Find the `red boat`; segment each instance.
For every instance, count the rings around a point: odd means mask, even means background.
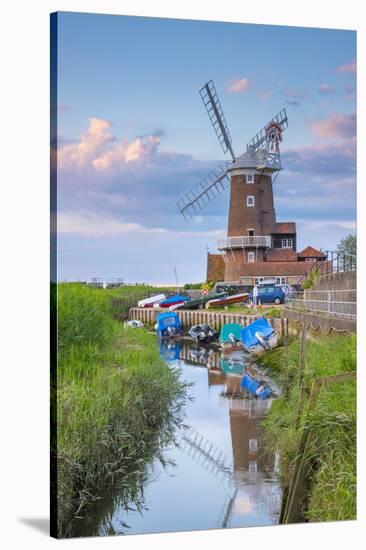
[[[249,293],[243,293],[235,295],[229,296],[225,298],[219,298],[208,301],[206,305],[207,308],[214,307],[223,307],[236,303],[243,303],[247,302],[249,295]]]

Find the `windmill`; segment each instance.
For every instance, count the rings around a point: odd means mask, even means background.
[[[282,167],[280,153],[280,146],[283,132],[288,126],[287,110],[283,109],[275,116],[247,143],[245,151],[237,157],[234,151],[228,126],[213,81],[209,80],[199,92],[223,152],[230,154],[232,160],[221,163],[195,187],[181,198],[177,203],[180,212],[187,221],[198,213],[230,186],[230,200],[227,238],[218,240],[218,249],[222,254],[225,265],[225,281],[234,281],[246,274],[248,262],[264,262],[267,251],[272,247],[272,237],[276,224],[272,185]]]
[[[229,186],[230,182],[230,171],[241,168],[253,168],[263,173],[267,170],[277,174],[282,169],[280,155],[279,144],[282,140],[282,133],[288,126],[288,120],[285,107],[247,143],[245,152],[237,158],[234,152],[231,137],[213,81],[209,80],[199,92],[219,142],[224,153],[230,152],[231,161],[221,163],[194,188],[181,198],[176,204],[186,221],[195,215]]]

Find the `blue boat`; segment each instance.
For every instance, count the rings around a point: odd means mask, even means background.
[[[246,350],[251,354],[258,355],[277,346],[278,340],[277,334],[268,321],[264,318],[260,318],[241,330],[241,339]]]
[[[251,375],[246,371],[241,381],[241,387],[248,392],[254,396],[260,399],[266,399],[272,396],[272,392],[271,388],[267,385],[265,381],[258,381]]]
[[[170,297],[163,301],[159,302],[159,307],[162,308],[171,308],[169,307],[180,305],[190,301],[191,299],[190,297],[177,294],[175,295]]]
[[[178,314],[175,312],[166,312],[158,315],[156,321],[155,327],[159,337],[161,338],[178,336],[182,334],[182,328],[180,320]]]

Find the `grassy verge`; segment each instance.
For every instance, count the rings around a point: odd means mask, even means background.
[[[57,408],[58,530],[59,537],[71,535],[73,519],[83,515],[91,502],[97,498],[102,488],[116,479],[130,479],[131,475],[142,474],[147,463],[159,449],[162,439],[166,440],[180,421],[179,411],[184,402],[185,390],[179,379],[179,372],[170,368],[160,359],[154,336],[143,330],[123,329],[122,325],[113,319],[108,291],[88,288],[82,285],[61,284],[58,288],[58,367]],[[137,488],[126,487],[127,493],[132,497]]]
[[[355,519],[356,515],[356,383],[351,381],[336,384],[322,389],[316,409],[311,413],[303,415],[303,426],[312,430],[313,436],[312,443],[308,458],[312,466],[307,498],[304,504],[304,519],[310,521],[322,521]],[[262,358],[262,362],[275,373],[283,387],[289,389],[284,395],[276,400],[264,421],[264,425],[268,448],[278,448],[280,455],[280,474],[285,491],[289,484],[298,448],[300,433],[296,428],[296,418],[299,400],[298,371],[300,344],[297,339],[290,342],[288,348],[277,348]],[[356,337],[348,335],[337,335],[308,340],[305,379],[309,388],[314,378],[356,370]]]

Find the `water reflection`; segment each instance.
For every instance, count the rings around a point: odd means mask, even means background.
[[[186,406],[184,423],[189,428],[176,430],[175,443],[164,446],[159,459],[155,459],[145,471],[137,509],[133,501],[126,503],[118,494],[118,488],[111,489],[96,505],[95,510],[89,519],[89,525],[93,525],[93,534],[151,533],[156,532],[278,524],[281,496],[281,492],[275,475],[276,459],[274,453],[265,452],[260,422],[265,412],[271,405],[272,399],[260,400],[243,391],[240,384],[244,370],[253,367],[248,356],[237,354],[223,358],[214,348],[181,342],[160,342],[160,351],[163,358],[181,369],[182,379],[193,384],[190,390],[191,399]],[[85,527],[81,534],[91,534]],[[266,374],[258,371],[262,377]]]

